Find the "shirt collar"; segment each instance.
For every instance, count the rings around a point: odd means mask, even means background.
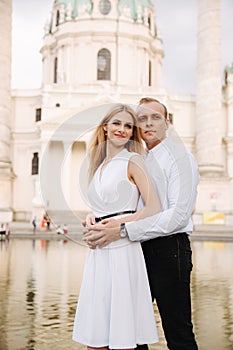
[[[147,148],[146,151],[146,155],[152,154],[156,154],[156,153],[160,152],[160,151],[169,141],[168,142],[168,137],[165,138],[165,139],[161,141],[158,145],[149,150]]]

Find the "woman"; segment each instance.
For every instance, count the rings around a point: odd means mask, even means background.
[[[89,250],[85,267],[75,319],[73,334],[73,340],[86,345],[90,349],[100,348],[105,349],[133,349],[138,344],[147,344],[156,343],[158,339],[153,309],[145,265],[140,242],[130,242],[126,236],[102,249]],[[88,197],[94,214],[98,221],[103,219],[107,216],[123,222],[134,220],[155,214],[161,210],[157,194],[146,172],[142,158],[137,154],[142,152],[142,144],[137,126],[135,112],[128,106],[116,104],[100,123],[95,132],[90,152],[90,182],[88,192]],[[135,213],[140,193],[145,203],[145,207]]]

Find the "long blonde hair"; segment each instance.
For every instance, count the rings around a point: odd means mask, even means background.
[[[93,137],[92,141],[89,148],[90,165],[89,170],[89,180],[91,180],[96,170],[106,157],[106,145],[107,137],[104,130],[104,126],[110,121],[113,116],[120,112],[124,111],[128,113],[132,116],[134,125],[133,128],[133,133],[129,141],[123,146],[128,150],[132,152],[136,152],[140,154],[143,152],[142,140],[138,130],[136,115],[133,109],[127,105],[121,104],[117,104],[113,106],[113,107],[100,122],[95,131]]]

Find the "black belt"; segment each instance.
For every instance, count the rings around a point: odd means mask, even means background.
[[[118,212],[106,215],[107,216],[97,217],[96,216],[95,221],[98,222],[102,221],[102,220],[116,216],[127,214],[132,214],[136,212],[136,211],[131,210],[127,210],[127,211]]]

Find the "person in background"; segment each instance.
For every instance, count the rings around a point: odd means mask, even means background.
[[[10,236],[10,224],[8,223],[6,223],[6,238],[8,238],[9,240]]]
[[[192,254],[189,237],[193,229],[191,215],[194,209],[197,193],[197,188],[199,181],[199,173],[197,164],[193,156],[177,138],[165,136],[169,125],[168,114],[166,106],[156,99],[150,98],[142,98],[137,109],[137,118],[140,129],[140,134],[146,145],[147,154],[145,162],[148,171],[158,191],[162,207],[162,212],[138,221],[124,223],[128,238],[132,241],[141,241],[147,268],[151,291],[152,299],[155,299],[159,310],[167,345],[170,350],[198,350],[194,334],[191,313],[190,279],[192,267]],[[84,239],[93,250],[96,246],[102,248],[107,244],[120,238],[120,225],[115,221],[110,219],[102,223],[98,223],[84,229]],[[147,349],[146,344],[142,348]]]
[[[1,239],[6,238],[6,224],[5,223],[1,223],[0,228],[0,233]]]
[[[37,224],[36,220],[36,216],[35,215],[32,221],[33,229],[33,233],[36,233],[36,228]]]
[[[49,215],[47,213],[44,215],[44,219],[46,223],[46,229],[49,230],[50,230],[50,226],[51,222]]]

